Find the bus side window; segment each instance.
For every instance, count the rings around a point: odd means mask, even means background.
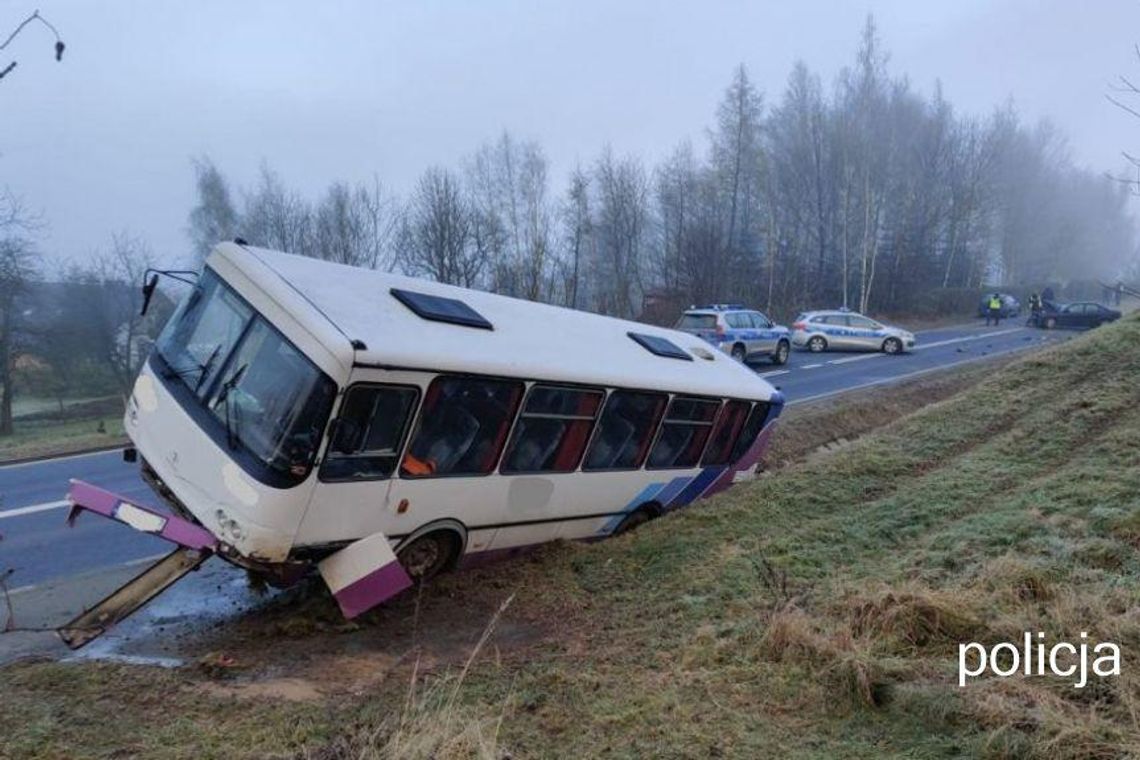
[[[394,471],[419,391],[413,387],[354,385],[346,393],[320,473],[321,480],[329,481],[387,479]]]
[[[411,478],[450,475],[472,475],[489,473],[494,470],[516,412],[523,388],[522,383],[504,380],[441,376],[434,380],[428,390],[420,415],[417,429],[401,466],[401,476]]]
[[[744,401],[730,400],[725,405],[713,431],[710,442],[701,463],[704,466],[727,464],[739,434],[745,423],[748,415],[750,404]]]
[[[568,472],[576,469],[583,453],[603,397],[602,391],[585,390],[535,385],[530,391],[509,445],[500,470],[504,473],[552,472]]]
[[[607,401],[597,430],[583,466],[583,470],[634,469],[640,467],[644,460],[668,397],[662,394],[628,391],[614,391]]]
[[[762,428],[769,410],[769,405],[765,402],[756,402],[732,450],[731,462],[736,462],[745,454],[755,441]]]
[[[710,434],[720,406],[720,401],[675,397],[670,405],[657,440],[650,454],[646,467],[650,469],[667,468],[685,468],[697,465]]]

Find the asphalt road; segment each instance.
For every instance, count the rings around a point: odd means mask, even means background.
[[[167,543],[92,514],[82,515],[73,528],[66,525],[66,503],[64,499],[70,477],[85,480],[147,505],[160,506],[138,475],[137,465],[124,463],[118,450],[0,467],[0,572],[11,567],[13,572],[7,579],[8,588],[23,594],[44,583],[103,569],[119,568],[167,552]],[[988,328],[980,324],[917,332],[918,346],[913,353],[895,356],[873,353],[823,353],[793,352],[789,363],[781,368],[757,363],[753,368],[785,393],[790,405],[809,402],[862,388],[885,384],[970,362],[1063,341],[1073,334],[1061,331],[1047,332],[1021,327],[1019,321]]]

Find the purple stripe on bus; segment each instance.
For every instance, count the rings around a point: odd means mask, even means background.
[[[334,593],[336,599],[345,617],[351,619],[387,600],[412,585],[412,581],[398,561],[394,561],[372,572]]]
[[[765,427],[749,449],[736,464],[728,468],[701,494],[701,498],[708,497],[727,489],[733,483],[736,473],[744,471],[755,465],[759,460],[768,446],[774,426],[774,418],[770,418]]]
[[[127,524],[116,516],[116,510],[120,504],[128,504],[137,509],[155,516],[165,521],[161,530],[150,534],[190,549],[199,550],[207,549],[213,551],[218,540],[206,529],[186,519],[136,504],[113,493],[79,480],[72,480],[67,498],[74,504],[68,519],[73,521],[80,510],[84,509]]]

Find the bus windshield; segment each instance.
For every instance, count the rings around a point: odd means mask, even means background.
[[[222,443],[237,454],[234,459],[255,465],[251,474],[274,485],[296,484],[308,476],[335,393],[335,384],[214,273],[208,269],[163,330],[156,343],[163,379],[179,388],[178,396],[208,412],[207,416],[193,415]]]

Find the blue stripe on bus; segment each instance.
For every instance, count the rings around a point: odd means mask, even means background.
[[[714,466],[706,468],[694,478],[690,482],[688,486],[681,491],[667,508],[677,508],[687,505],[696,498],[725,470],[725,466]]]
[[[656,501],[661,504],[663,509],[667,509],[676,496],[681,493],[688,484],[692,481],[692,477],[683,476],[672,479],[660,492],[657,496]]]

